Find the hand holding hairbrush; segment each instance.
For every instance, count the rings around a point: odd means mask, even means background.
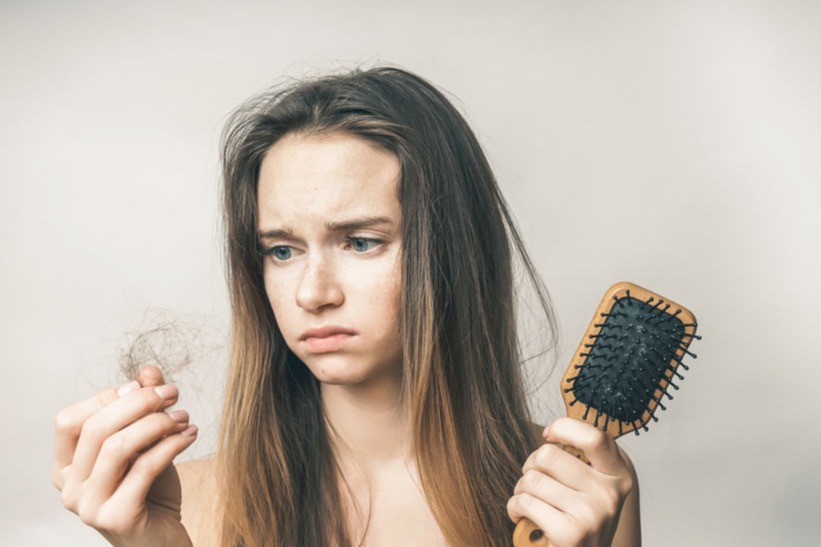
[[[679,305],[652,292],[630,283],[623,282],[615,285],[607,291],[583,337],[576,353],[561,381],[562,394],[569,417],[588,423],[615,439],[626,433],[647,430],[648,422],[658,420],[654,413],[660,408],[664,411],[663,398],[673,399],[668,390],[678,388],[674,380],[683,378],[677,368],[689,368],[681,361],[686,356],[697,357],[688,350],[691,340],[701,338],[696,335],[697,322],[691,312]],[[518,522],[513,535],[514,547],[548,547],[548,536],[526,517]],[[583,453],[571,447],[562,447],[568,452],[587,462]]]

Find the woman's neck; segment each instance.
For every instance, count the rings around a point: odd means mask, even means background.
[[[389,377],[354,386],[322,384],[321,391],[324,411],[331,430],[331,437],[341,462],[350,459],[360,465],[377,466],[407,459],[411,452],[410,430],[406,410],[400,403],[401,378]]]

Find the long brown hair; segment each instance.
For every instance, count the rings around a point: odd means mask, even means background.
[[[233,316],[232,349],[218,455],[222,507],[222,546],[344,546],[354,544],[341,503],[340,479],[322,407],[318,382],[286,346],[266,297],[257,238],[256,197],[258,172],[265,153],[286,134],[345,132],[372,142],[395,154],[401,165],[403,288],[400,322],[403,347],[403,400],[410,413],[414,450],[425,495],[442,532],[451,545],[487,546],[508,544],[512,526],[504,509],[524,461],[535,445],[524,393],[517,340],[513,261],[519,258],[553,327],[545,286],[535,274],[481,147],[465,120],[441,92],[420,77],[396,68],[375,68],[304,81],[265,93],[242,106],[229,120],[223,136],[224,215],[227,234],[227,257]]]

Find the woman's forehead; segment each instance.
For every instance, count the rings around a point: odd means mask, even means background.
[[[398,199],[398,187],[400,179],[400,163],[394,154],[364,139],[344,133],[334,133],[326,135],[289,135],[281,139],[266,153],[260,169],[258,185],[258,206],[260,230],[273,223],[288,223],[312,219],[327,222],[342,223],[355,218],[385,217],[398,219],[401,211]]]

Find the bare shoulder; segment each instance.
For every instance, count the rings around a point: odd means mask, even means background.
[[[637,476],[634,464],[626,451],[619,445],[617,445],[619,451],[622,458],[633,476],[634,480],[637,486]]]
[[[218,508],[219,504],[215,464],[213,456],[206,459],[196,460],[175,464],[180,479],[182,494],[182,522],[191,537],[195,547],[209,547],[218,545],[219,536],[218,525]]]
[[[211,494],[213,491],[211,486],[216,486],[215,466],[213,457],[199,460],[193,460],[181,463],[175,465],[180,478],[184,501],[187,505],[192,502],[195,502],[190,505],[195,505],[201,501],[201,495],[206,493]]]

